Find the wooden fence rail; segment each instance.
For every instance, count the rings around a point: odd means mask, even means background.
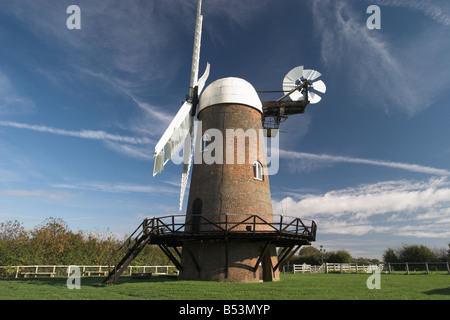
[[[407,274],[422,272],[428,274],[431,272],[447,272],[450,276],[450,271],[449,262],[402,262],[404,263],[371,264],[367,265],[354,263],[325,263],[319,266],[314,266],[306,264],[294,264],[292,270],[293,273],[303,273],[307,272],[314,273],[372,273],[376,271],[388,273],[397,272],[403,272]]]
[[[337,273],[335,272],[341,273],[348,272],[353,273],[372,273],[375,271],[379,271],[383,270],[383,264],[372,264],[368,265],[353,263],[325,263],[319,266],[314,266],[306,264],[299,265],[295,264],[293,266],[293,272],[296,273],[300,272],[303,273],[307,272],[316,273]]]
[[[17,278],[21,276],[25,277],[30,276],[48,276],[53,277],[56,275],[65,275],[69,276],[69,265],[26,265],[22,266],[0,266],[0,277],[11,277]],[[151,273],[157,275],[166,275],[176,272],[176,266],[129,266],[127,272],[130,276],[134,273]],[[77,265],[82,275],[86,276],[97,275],[102,275],[106,276],[109,272],[110,266],[94,265]]]
[[[446,271],[450,276],[450,269],[449,262],[403,262],[401,263],[388,263],[386,267],[386,271],[390,274],[393,272],[404,272],[407,274],[421,272],[428,274],[434,271]]]

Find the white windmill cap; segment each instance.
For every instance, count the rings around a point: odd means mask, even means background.
[[[245,105],[256,109],[263,113],[262,104],[256,91],[250,83],[243,79],[232,77],[227,78],[219,79],[209,85],[202,94],[200,99],[198,112],[200,112],[207,107],[219,104],[229,103]]]

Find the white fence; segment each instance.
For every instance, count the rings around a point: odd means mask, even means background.
[[[293,273],[303,273],[307,272],[314,273],[372,273],[376,271],[384,271],[390,274],[396,272],[408,274],[415,273],[424,273],[428,274],[431,272],[445,272],[450,275],[450,267],[448,262],[402,262],[404,263],[372,264],[367,265],[354,263],[325,263],[319,266],[314,266],[306,264],[294,264],[292,269]]]
[[[17,278],[20,276],[24,277],[31,276],[48,276],[53,277],[56,275],[65,275],[69,276],[69,265],[29,265],[25,266],[0,266],[0,277],[11,277]],[[166,275],[177,272],[176,267],[174,266],[129,266],[127,271],[124,274],[128,273],[130,276],[134,273],[151,273],[155,275]],[[90,265],[77,265],[83,276],[102,275],[107,276],[110,266]]]
[[[295,264],[293,266],[293,272],[296,273],[302,272],[301,273],[309,272],[312,273],[345,273],[343,272],[350,273],[372,273],[376,271],[381,271],[385,268],[383,264],[378,264],[362,265],[355,263],[325,263],[319,266],[314,266],[306,264],[299,265]]]
[[[388,263],[386,268],[386,272],[390,274],[397,272],[409,274],[413,273],[424,273],[428,274],[431,272],[441,272],[443,271],[450,275],[450,269],[449,262],[404,262],[400,263]]]

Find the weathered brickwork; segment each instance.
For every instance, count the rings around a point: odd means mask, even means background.
[[[257,135],[256,140],[245,136],[248,129],[253,129],[257,134],[262,127],[261,113],[257,110],[248,106],[232,104],[221,104],[205,108],[197,115],[202,124],[202,136],[208,129],[213,128],[220,130],[223,136],[223,155],[234,153],[233,164],[227,164],[230,160],[225,159],[223,164],[193,164],[186,218],[188,222],[193,214],[197,214],[194,202],[201,200],[201,215],[212,221],[232,224],[243,220],[249,215],[258,215],[269,223],[273,221],[269,179],[265,174],[262,181],[254,178],[253,164],[255,160],[262,162],[264,172],[267,172],[264,144],[260,144],[259,140],[262,136]],[[242,242],[234,240],[228,242],[228,249],[223,241],[213,241],[194,243],[190,243],[189,247],[202,269],[200,275],[190,257],[183,249],[182,258],[183,270],[181,278],[223,281],[244,282],[260,281],[263,277],[260,273],[265,272],[264,280],[278,280],[278,271],[273,275],[270,265],[270,260],[274,267],[277,263],[276,248],[271,246],[256,273],[253,270],[263,247],[265,243],[257,242]],[[240,142],[245,143],[245,163],[237,165],[238,155],[238,146]],[[228,272],[225,274],[226,250],[228,254]],[[254,227],[259,231],[268,229],[267,225]],[[241,225],[234,230],[244,230],[248,225]],[[227,135],[227,129],[231,129],[237,135]],[[207,226],[200,225],[200,231],[206,231]],[[256,155],[256,159],[250,159],[251,154]]]
[[[279,271],[273,273],[270,264],[274,267],[277,263],[276,249],[274,246],[267,250],[267,259],[263,259],[255,272],[254,270],[259,256],[264,247],[264,243],[241,241],[229,241],[227,245],[224,241],[203,241],[201,242],[185,244],[192,253],[201,269],[199,273],[191,257],[186,255],[183,250],[183,265],[184,269],[181,275],[181,279],[190,280],[219,281],[226,282],[248,282],[275,281],[279,281]]]
[[[187,211],[188,216],[192,211],[192,203],[199,197],[203,203],[202,214],[232,213],[251,214],[272,215],[272,207],[268,175],[262,181],[254,179],[253,168],[253,161],[247,159],[246,164],[236,164],[237,160],[232,164],[194,164],[193,167]],[[234,147],[235,161],[237,154],[237,138],[232,140],[226,134],[226,129],[242,129],[243,133],[252,128],[257,132],[262,129],[261,114],[258,110],[245,106],[224,104],[213,106],[205,109],[199,114],[199,118],[202,122],[202,135],[210,128],[220,129],[224,137],[223,152],[225,156],[230,145]],[[247,139],[246,150],[247,158],[249,153],[259,154],[249,149],[258,150],[259,139],[256,144],[248,145],[249,139]],[[265,151],[261,150],[257,160],[265,164]],[[267,170],[265,165],[264,170]]]

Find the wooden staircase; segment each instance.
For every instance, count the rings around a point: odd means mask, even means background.
[[[104,285],[114,284],[115,282],[127,268],[135,258],[149,242],[151,238],[151,234],[149,231],[147,220],[144,220],[141,224],[122,245],[117,251],[115,251],[109,260],[108,265],[114,267],[110,267],[109,273],[103,282]]]

